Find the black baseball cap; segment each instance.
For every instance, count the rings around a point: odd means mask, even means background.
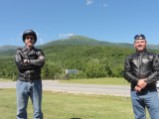
[[[146,39],[145,35],[141,34],[138,34],[134,36],[134,41],[139,40],[146,40]]]

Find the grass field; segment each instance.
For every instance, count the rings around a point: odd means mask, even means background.
[[[62,93],[58,93],[46,91],[44,92],[43,93],[43,101],[42,106],[44,115],[44,119],[133,119],[133,114],[130,99],[129,97],[119,97],[111,96],[83,95],[79,95]],[[15,119],[16,117],[16,102],[15,89],[0,89],[0,118],[3,119]],[[33,119],[33,111],[32,106],[30,101],[29,100],[28,111],[28,119]]]
[[[100,78],[86,79],[78,79],[64,80],[60,80],[60,82],[65,83],[74,83],[89,84],[101,84],[116,85],[131,85],[123,78],[114,78],[108,77],[110,78]]]
[[[13,80],[9,79],[4,79],[0,78],[0,82],[13,82]]]
[[[65,83],[73,83],[88,84],[99,84],[114,85],[131,85],[123,78],[116,78],[108,77],[106,78],[99,78],[87,79],[89,78],[85,79],[77,79],[63,80],[58,80],[58,82]],[[0,82],[10,82],[13,80],[9,79],[1,79],[0,77]]]

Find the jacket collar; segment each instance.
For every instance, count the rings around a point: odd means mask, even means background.
[[[141,52],[136,51],[136,54],[140,56],[145,54],[147,51],[146,49]]]
[[[36,48],[34,47],[33,47],[30,49],[25,46],[22,50],[23,52],[26,51],[27,51],[27,52],[32,50]]]

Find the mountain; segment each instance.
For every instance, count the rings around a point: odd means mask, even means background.
[[[150,50],[151,49],[159,50],[159,45],[151,45],[151,44],[147,46]]]
[[[98,46],[104,46],[102,45],[107,46],[115,46],[120,47],[133,48],[133,44],[129,43],[116,43],[104,41],[100,41],[95,39],[83,36],[77,35],[73,35],[75,36],[72,36],[66,39],[61,39],[53,41],[52,41],[41,46],[41,47],[45,47],[59,45],[83,45]],[[159,46],[157,45],[149,45],[147,46],[150,50],[151,49],[159,50]]]
[[[4,46],[0,46],[0,56],[12,55],[16,53],[15,52],[18,47],[19,46],[6,45]]]
[[[11,50],[16,50],[14,49],[18,48],[18,46],[6,45],[4,46],[0,46],[0,52]]]
[[[74,35],[74,36],[69,37],[65,39],[61,39],[49,42],[45,44],[38,46],[36,47],[45,48],[46,48],[50,46],[57,46],[61,45],[59,46],[72,45],[82,45],[97,46],[113,46],[122,47],[129,48],[133,48],[133,44],[127,43],[114,43],[105,41],[101,41],[91,38],[83,36],[78,35]],[[4,46],[0,46],[0,55],[4,55],[11,54],[15,53],[15,49],[16,50],[18,46],[13,46],[8,45]],[[150,49],[159,50],[159,46],[157,45],[148,45],[147,47]]]
[[[48,43],[43,45],[43,46],[47,46],[62,45],[92,45],[90,46],[97,45],[103,45],[103,43],[106,44],[112,44],[108,42],[104,42],[96,40],[92,38],[87,37],[83,36],[75,35],[73,36],[72,36],[66,39],[61,39],[54,41],[52,41]]]
[[[43,47],[58,45],[83,45],[98,46],[102,45],[115,46],[128,47],[132,47],[132,44],[124,43],[113,43],[105,41],[101,41],[91,38],[83,36],[75,35],[73,36],[72,36],[66,39],[61,39],[54,41],[52,41],[46,44],[42,45],[42,47],[45,46]]]

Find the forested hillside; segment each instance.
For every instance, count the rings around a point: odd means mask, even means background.
[[[45,53],[47,57],[47,62],[45,66],[45,68],[49,68],[45,71],[52,71],[49,73],[45,72],[44,74],[47,74],[48,79],[49,78],[62,76],[63,78],[65,70],[66,69],[78,69],[79,71],[77,75],[73,75],[77,78],[81,78],[85,77],[89,78],[102,77],[121,77],[122,75],[123,68],[123,64],[125,57],[126,56],[134,50],[132,49],[124,48],[109,46],[94,46],[84,45],[74,46],[69,45],[65,46],[52,46],[45,48],[44,49]]]
[[[42,71],[42,77],[45,79],[53,79],[74,78],[87,78],[106,77],[120,77],[122,76],[125,57],[134,52],[134,50],[132,47],[117,45],[113,45],[110,43],[106,45],[106,44],[97,41],[93,39],[85,38],[80,36],[69,39],[61,40],[54,42],[49,43],[39,47],[44,50],[44,52],[46,56],[46,63]],[[0,78],[14,79],[15,80],[17,76],[17,72],[14,61],[14,55],[15,51],[13,49],[13,51],[9,53],[9,55],[4,54],[6,55],[5,56],[1,55],[0,62]],[[75,69],[79,71],[74,74],[66,75],[65,70],[67,69]],[[157,50],[153,52],[158,52]]]

